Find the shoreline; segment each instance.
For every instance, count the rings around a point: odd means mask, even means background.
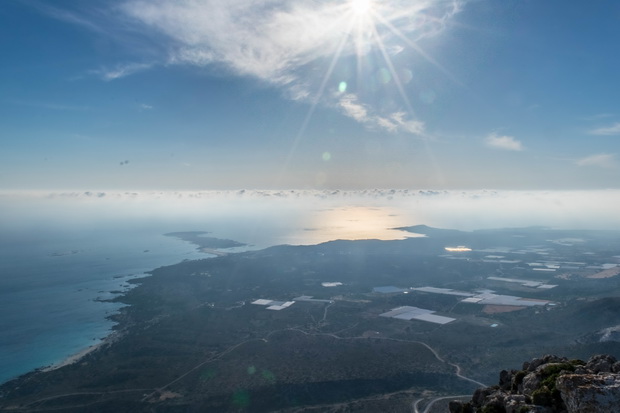
[[[102,348],[110,346],[119,340],[125,335],[122,331],[113,329],[118,327],[118,322],[117,325],[104,337],[98,342],[82,349],[51,364],[32,368],[13,377],[10,377],[5,380],[0,381],[0,386],[4,385],[26,375],[40,373],[47,373],[79,362],[89,355],[96,352]],[[214,256],[225,256],[230,253],[210,248],[200,248],[196,249],[202,254],[210,254]],[[177,263],[161,265],[143,273],[136,277],[131,277],[128,281],[145,277],[150,277],[153,271],[163,266],[174,265]],[[126,294],[125,290],[121,295]],[[101,300],[105,302],[110,300]],[[193,258],[193,260],[201,258]],[[104,318],[109,318],[109,316]]]
[[[113,331],[99,342],[81,350],[65,358],[61,361],[39,369],[35,369],[34,371],[47,372],[53,371],[78,362],[85,358],[88,355],[104,347],[109,346],[121,339],[123,334],[117,331]]]
[[[160,267],[177,264],[185,259],[195,260],[211,257],[177,239],[163,236],[164,229],[146,232],[134,231],[129,228],[110,228],[103,229],[98,236],[77,245],[73,237],[74,233],[55,230],[41,238],[41,243],[27,251],[18,245],[4,250],[2,256],[12,257],[15,274],[14,281],[9,278],[2,279],[3,293],[3,310],[12,315],[6,319],[6,339],[0,347],[0,386],[36,372],[44,372],[71,364],[97,349],[112,334],[119,328],[117,321],[109,318],[117,315],[124,304],[117,300],[136,285],[132,280],[150,276],[151,271]],[[20,276],[25,271],[32,271],[33,288],[24,289],[22,293],[14,294],[11,285],[20,290],[28,278]],[[82,249],[89,253],[56,257],[49,253],[55,251],[69,251]],[[60,276],[53,290],[45,288],[43,279]],[[22,340],[14,333],[23,327],[24,331],[36,339]],[[63,248],[55,247],[49,238],[52,234]],[[127,246],[118,244],[118,234],[122,234]],[[15,234],[30,234],[24,229],[20,228]],[[55,311],[48,311],[50,304]],[[16,309],[27,306],[23,311]]]
[[[40,369],[41,372],[49,372],[75,363],[79,361],[87,355],[97,350],[102,346],[103,342],[92,345],[74,354],[69,356],[63,360],[59,362]]]
[[[116,326],[104,337],[98,342],[82,349],[60,360],[49,365],[36,367],[0,382],[0,386],[20,378],[20,377],[34,373],[47,373],[79,362],[89,355],[104,347],[110,346],[119,340],[125,335],[122,331],[113,329],[119,327],[117,322]],[[199,252],[205,254],[211,254],[215,256],[224,256],[229,254],[215,249],[203,248],[197,248]],[[146,277],[150,277],[153,271],[160,267],[174,264],[165,264],[150,270],[146,271],[138,276],[129,278],[129,281]],[[120,296],[124,295],[128,291],[123,291]],[[109,315],[105,318],[109,319]],[[104,301],[111,301],[109,300],[101,300]]]
[[[126,335],[124,332],[112,329],[105,337],[101,338],[99,342],[90,345],[51,364],[32,368],[13,377],[0,382],[1,386],[27,375],[41,373],[47,373],[78,363],[91,354],[95,353],[101,349],[112,345],[121,339]],[[211,255],[216,257],[239,253],[244,251],[238,251],[230,252],[219,249],[207,247],[203,247],[195,242],[189,241],[190,243],[198,246],[197,250],[199,253]],[[151,270],[145,271],[139,276],[130,278],[128,282],[145,277],[150,277],[155,270],[162,267],[179,264],[179,263],[161,265]],[[276,244],[272,246],[285,246],[290,244]],[[119,296],[123,296],[128,291],[123,291]],[[198,260],[201,258],[193,258],[190,260]],[[247,244],[240,244],[240,246],[247,246]],[[182,240],[184,238],[174,237]],[[235,242],[237,241],[223,240],[226,241]],[[310,245],[319,245],[317,244],[307,244]],[[100,300],[103,301],[111,301],[109,300]],[[205,257],[208,259],[213,257]]]
[[[34,369],[32,372],[41,372],[45,373],[53,371],[72,364],[78,363],[91,353],[94,353],[104,347],[110,346],[121,339],[125,334],[121,331],[117,330],[113,330],[99,342],[91,345],[65,358],[60,361],[47,366]],[[198,250],[202,253],[215,255],[216,256],[226,256],[230,253],[216,249],[199,246]],[[150,277],[155,269],[142,274]]]
[[[199,251],[203,253],[210,254],[218,256],[226,256],[230,253],[211,248],[203,247],[204,248],[199,248]]]

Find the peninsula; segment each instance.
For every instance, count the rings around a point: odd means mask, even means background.
[[[518,369],[522,361],[540,354],[560,354],[585,360],[597,352],[620,356],[620,290],[615,276],[591,277],[620,264],[620,233],[609,231],[562,231],[540,228],[511,229],[465,232],[417,226],[408,229],[427,236],[393,241],[335,241],[312,246],[277,246],[258,251],[240,252],[158,268],[147,277],[130,281],[137,286],[114,300],[127,305],[110,317],[117,322],[113,338],[74,362],[60,368],[35,371],[0,386],[0,410],[13,412],[78,411],[108,412],[255,411],[417,411],[427,405],[446,408],[453,395],[465,395],[497,381],[497,365]],[[204,233],[183,233],[185,238],[203,248]],[[204,241],[216,249],[240,246],[233,241]]]

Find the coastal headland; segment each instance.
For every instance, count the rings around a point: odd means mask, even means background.
[[[140,412],[229,411],[410,411],[452,395],[471,394],[474,389],[496,381],[497,365],[511,366],[543,352],[587,359],[593,353],[620,354],[617,332],[620,290],[614,277],[594,278],[589,277],[619,263],[620,237],[607,231],[559,231],[541,228],[462,232],[418,226],[407,229],[427,236],[393,241],[335,241],[313,246],[282,246],[230,254],[158,268],[147,277],[131,280],[137,286],[113,300],[127,305],[110,317],[117,323],[114,338],[59,367],[32,372],[0,386],[0,410],[13,412],[56,411],[131,411]],[[210,243],[199,247],[219,250],[240,245]],[[446,249],[455,246],[467,247],[455,252]],[[207,238],[194,232],[193,238]]]

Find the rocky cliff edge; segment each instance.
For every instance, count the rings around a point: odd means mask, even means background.
[[[553,355],[547,355],[524,363],[521,370],[501,371],[498,385],[476,390],[471,400],[466,403],[456,401],[450,402],[450,413],[561,413],[620,412],[620,363],[615,357],[608,355],[594,355],[589,361],[573,360]]]

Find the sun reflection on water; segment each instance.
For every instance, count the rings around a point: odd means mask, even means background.
[[[306,239],[311,242],[318,242],[336,239],[356,240],[367,239],[390,240],[419,236],[405,231],[394,229],[403,226],[402,219],[395,208],[350,206],[348,207],[338,207],[316,211],[308,220],[309,226],[304,229]]]

